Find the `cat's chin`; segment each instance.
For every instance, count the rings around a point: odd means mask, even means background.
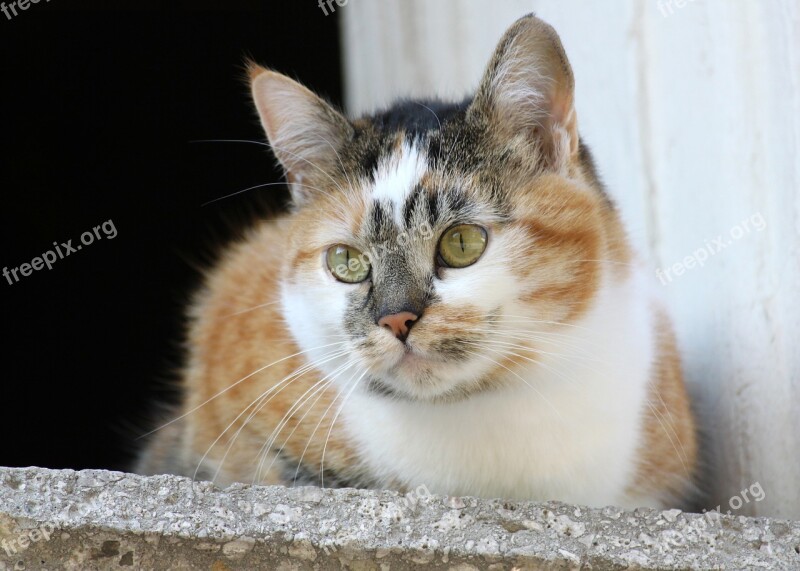
[[[405,349],[398,357],[392,369],[400,371],[413,372],[428,369],[433,365],[434,361],[427,356],[417,351],[409,349]]]
[[[382,365],[373,369],[368,386],[368,391],[374,394],[404,400],[439,402],[461,400],[467,392],[463,387],[471,383],[460,379],[459,368],[454,365],[412,350],[405,350],[401,353],[387,356]]]
[[[400,378],[415,378],[424,377],[429,379],[442,375],[444,369],[453,368],[447,366],[448,362],[437,354],[425,352],[415,346],[401,346],[396,346],[384,353],[382,369],[390,375]]]
[[[404,346],[395,348],[383,352],[381,358],[374,363],[373,372],[380,376],[384,376],[397,379],[416,378],[422,376],[430,377],[436,365],[435,360],[417,350],[412,349]]]
[[[412,375],[401,377],[385,376],[371,377],[365,385],[366,392],[380,398],[390,398],[397,401],[424,402],[434,404],[449,404],[463,401],[478,393],[494,388],[479,382],[455,382],[429,375],[422,374],[416,377]]]

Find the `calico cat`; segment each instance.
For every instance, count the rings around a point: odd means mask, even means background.
[[[572,70],[558,36],[550,26],[532,15],[517,20],[501,40],[474,96],[460,103],[406,100],[381,113],[351,120],[292,79],[251,63],[249,72],[254,102],[272,150],[285,171],[292,198],[291,212],[260,224],[224,254],[192,304],[183,402],[175,420],[159,430],[141,458],[136,471],[148,474],[167,472],[230,482],[410,489],[423,484],[433,493],[538,500],[556,499],[587,505],[672,506],[690,491],[697,452],[695,428],[669,319],[650,290],[650,276],[632,250],[618,213],[598,178],[588,147],[579,139]]]

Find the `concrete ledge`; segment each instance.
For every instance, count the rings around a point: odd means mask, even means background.
[[[250,569],[300,570],[311,569],[401,570],[406,569],[500,570],[523,569],[709,569],[726,568],[800,569],[800,523],[768,519],[639,510],[630,513],[613,508],[589,509],[558,503],[537,504],[431,496],[423,487],[405,497],[391,492],[305,488],[234,486],[224,490],[175,476],[144,477],[116,472],[0,468],[0,570],[13,569]]]

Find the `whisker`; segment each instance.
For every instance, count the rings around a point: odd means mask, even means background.
[[[258,482],[262,472],[263,464],[270,449],[292,415],[320,390],[323,390],[327,384],[326,381],[348,364],[346,363],[316,382],[310,387],[295,401],[276,426],[266,440],[264,444],[259,451],[257,457],[261,458],[254,476],[254,483]],[[310,397],[306,398],[309,393],[315,390]],[[264,405],[260,405],[259,409]]]
[[[588,353],[587,349],[584,345],[588,343],[599,348],[603,347],[600,344],[586,339],[577,339],[573,336],[569,335],[554,334],[522,329],[495,329],[471,328],[472,332],[487,333],[499,337],[524,341],[534,341],[551,344],[556,346],[580,351]]]
[[[484,344],[469,343],[474,346],[491,351],[500,355],[503,356],[511,355],[528,361],[536,365],[544,368],[560,376],[576,390],[580,387],[575,380],[565,376],[563,373],[553,368],[542,362],[512,351],[492,349]],[[507,370],[511,370],[506,367]]]
[[[276,426],[265,441],[259,450],[256,456],[259,460],[254,475],[253,483],[255,484],[261,481],[263,472],[267,474],[298,426],[297,422],[294,428],[286,438],[279,451],[273,452],[272,459],[265,472],[264,464],[274,445],[281,433],[295,413],[317,395],[317,398],[306,411],[301,419],[301,422],[323,394],[333,381],[326,376],[316,382],[310,387],[295,401]]]
[[[593,330],[583,326],[555,321],[547,320],[539,320],[522,315],[510,315],[502,317],[509,317],[514,318],[513,320],[509,319],[498,319],[486,320],[487,323],[491,323],[495,322],[500,323],[505,322],[528,323],[532,323],[552,325],[563,327],[568,327],[575,328],[590,332],[594,332]]]
[[[587,366],[589,365],[586,363],[580,362],[577,360],[586,360],[605,365],[606,361],[605,361],[584,356],[551,352],[528,346],[519,344],[506,342],[493,339],[482,340],[482,343],[491,344],[497,346],[502,346],[531,351],[537,354],[550,356],[570,360],[574,359],[573,364]]]
[[[686,455],[682,444],[678,438],[681,448],[680,452],[668,430],[661,416],[648,398],[646,403],[655,417],[658,421],[662,428],[662,429],[669,440],[679,459],[686,474],[689,475],[690,473],[684,460]],[[677,433],[675,433],[676,439],[677,437]]]
[[[251,408],[274,391],[278,390],[273,397],[279,393],[292,382],[293,377],[300,377],[305,374],[315,366],[336,358],[347,353],[347,351],[336,350],[330,353],[326,356],[316,362],[304,364],[265,391],[237,415],[211,444],[201,458],[197,465],[193,479],[196,478],[197,473],[205,460],[211,451],[230,428]],[[215,481],[224,462],[237,437],[258,411],[254,409],[245,421],[239,428],[232,439],[229,443],[216,471],[212,481]]]
[[[338,189],[344,193],[344,190],[341,186],[329,173],[313,162],[287,149],[269,143],[265,143],[254,141],[238,139],[218,139],[216,140],[201,140],[189,141],[193,143],[201,143],[216,142],[221,143],[225,142],[258,144],[274,150],[276,149],[292,156],[297,159],[302,161],[315,168],[330,179]],[[345,206],[338,198],[324,190],[318,189],[322,193],[332,198],[338,206]],[[344,212],[339,213],[344,215]]]
[[[347,401],[363,377],[367,374],[368,370],[366,368],[363,373],[358,377],[349,391],[341,403],[332,421],[327,434],[323,448],[320,467],[320,487],[324,489],[324,461],[328,443],[336,422]]]
[[[347,363],[344,367],[339,370],[332,373],[332,377],[322,388],[314,401],[300,419],[287,437],[270,464],[265,471],[269,472],[277,457],[281,453],[292,436],[324,394],[324,390],[330,386],[335,382],[339,375],[345,372],[351,366],[357,362],[355,360]],[[314,434],[327,413],[338,397],[338,393],[321,417],[317,424],[314,432],[309,438],[300,459],[294,478],[296,480],[302,460]]]
[[[560,413],[556,408],[541,392],[515,372],[504,365],[489,357],[466,349],[465,351],[478,357],[483,358],[505,369],[516,377],[533,390],[547,403],[560,419],[564,420]]]
[[[421,107],[422,107],[430,112],[434,116],[437,121],[439,127],[439,131],[441,132],[442,126],[441,121],[439,117],[435,112],[435,111],[428,106],[423,104],[424,103],[414,101],[414,103]]]
[[[273,305],[281,302],[279,300],[274,301],[258,305],[223,316],[223,318],[227,318],[232,317],[239,315],[261,308]]]
[[[338,393],[328,406],[318,421],[314,429],[309,437],[298,462],[293,481],[296,484],[298,474],[304,458],[305,454],[322,422],[328,414],[335,403],[342,394]],[[356,364],[360,362],[358,358],[354,363]]]
[[[669,418],[669,426],[681,449],[682,457],[682,464],[688,476],[689,474],[686,464],[683,460],[684,458],[688,463],[688,456],[683,445],[683,443],[676,431],[674,427],[674,419],[672,415],[671,409],[667,406],[662,397],[660,392],[656,387],[655,393]],[[678,453],[677,448],[675,453]],[[664,416],[662,413],[662,419]]]
[[[279,363],[300,355],[319,349],[343,344],[346,342],[341,341],[324,345],[300,351],[282,358],[256,370],[235,382],[197,406],[168,422],[138,437],[137,440],[148,436],[167,427],[193,413],[239,384],[259,373],[262,371]]]
[[[590,262],[605,263],[621,265],[637,268],[641,266],[634,262],[624,262],[608,259],[579,259],[577,260],[570,260],[576,262]]]
[[[290,183],[284,182],[274,182],[270,183],[266,183],[252,186],[205,202],[200,205],[203,207],[231,197],[239,195],[255,189],[273,186],[281,186],[288,187]],[[326,192],[310,185],[296,183],[291,183],[323,192]]]
[[[265,142],[259,141],[239,139],[205,139],[203,140],[190,140],[189,143],[245,143],[258,145],[263,146],[268,148],[271,146]]]
[[[341,171],[344,175],[350,188],[354,190],[355,186],[349,176],[339,153],[335,146],[329,141],[324,137],[318,134],[318,138],[324,141],[331,149],[334,152],[341,167]]]

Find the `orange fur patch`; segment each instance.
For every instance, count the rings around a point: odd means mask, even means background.
[[[662,493],[666,501],[672,501],[685,496],[691,489],[697,458],[696,426],[682,374],[679,354],[669,319],[663,312],[657,310],[658,355],[648,396],[649,406],[644,409],[643,441],[640,447],[640,456],[636,479],[630,492],[636,494]]]
[[[258,472],[258,452],[282,421],[286,424],[277,434],[273,448],[284,447],[282,454],[298,461],[302,455],[304,466],[321,468],[324,449],[326,466],[344,474],[352,466],[354,453],[341,432],[341,426],[330,426],[337,407],[335,390],[322,385],[315,387],[321,376],[313,369],[292,377],[306,362],[301,356],[289,357],[299,351],[279,315],[277,278],[285,252],[286,234],[281,224],[265,223],[248,241],[241,244],[226,257],[222,265],[211,277],[208,291],[195,321],[190,341],[194,353],[185,378],[187,398],[184,413],[200,406],[185,419],[189,429],[192,461],[197,462],[208,451],[208,466],[221,466],[218,482],[252,481]],[[267,471],[272,455],[264,461],[259,481],[263,483],[280,483],[281,475],[274,469]],[[269,397],[258,400],[271,389]]]

